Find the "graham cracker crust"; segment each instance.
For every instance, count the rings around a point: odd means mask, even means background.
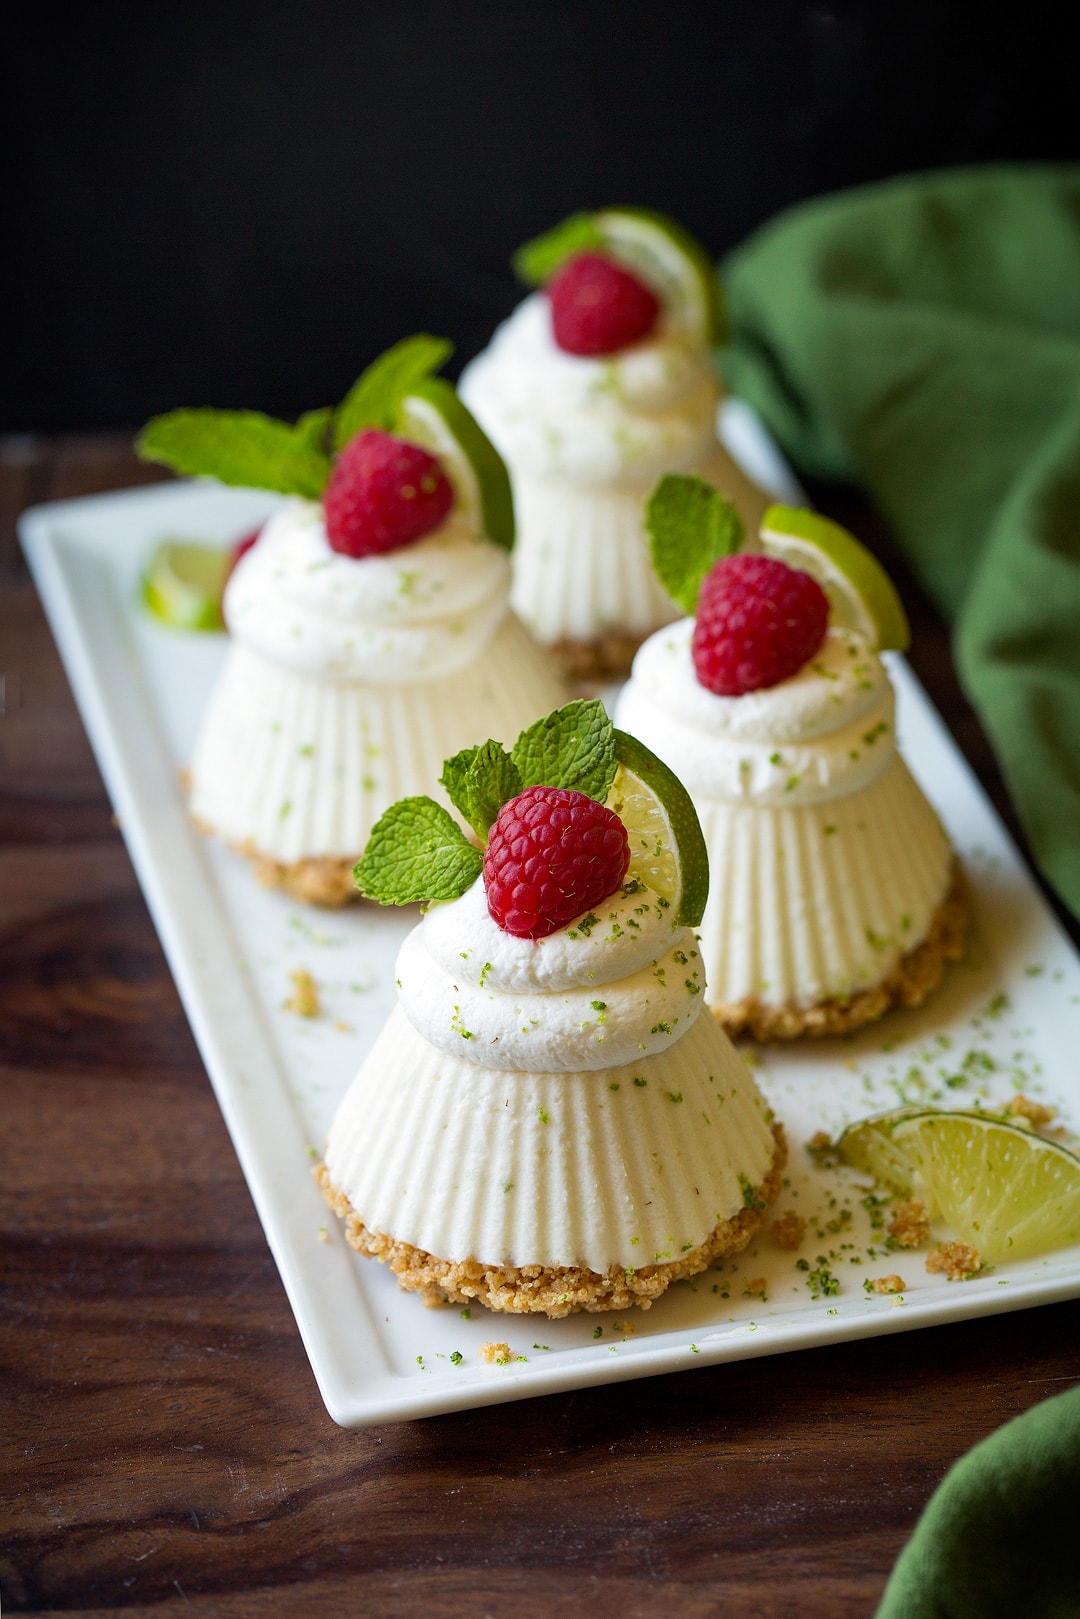
[[[624,678],[628,675],[634,655],[651,630],[638,633],[621,630],[609,630],[588,641],[563,639],[547,646],[547,651],[565,678],[575,684],[605,684]]]
[[[353,869],[360,856],[350,858],[328,857],[309,857],[290,864],[283,864],[248,848],[242,848],[241,852],[251,860],[256,879],[263,887],[280,889],[299,901],[323,908],[338,908],[363,899],[353,880]]]
[[[958,861],[954,857],[950,885],[932,920],[926,937],[899,960],[890,973],[877,985],[847,997],[832,998],[810,1006],[770,1006],[752,998],[711,1007],[714,1016],[731,1038],[748,1033],[759,1042],[846,1034],[880,1017],[892,1006],[918,1007],[941,981],[947,961],[962,958],[971,911],[971,895]]]
[[[703,1244],[675,1261],[629,1270],[616,1264],[601,1274],[583,1267],[487,1266],[473,1259],[453,1263],[365,1227],[346,1196],[332,1185],[325,1164],[318,1164],[314,1174],[330,1208],[345,1221],[345,1238],[356,1251],[387,1264],[403,1290],[420,1293],[429,1308],[445,1302],[461,1304],[480,1302],[492,1310],[510,1313],[543,1313],[555,1320],[573,1313],[648,1308],[672,1283],[701,1272],[717,1260],[740,1253],[760,1229],[764,1214],[779,1195],[787,1151],[782,1124],[773,1122],[776,1147],[771,1168],[760,1186],[748,1198],[748,1203],[730,1219],[720,1222]]]
[[[279,862],[256,849],[250,842],[231,842],[229,846],[250,861],[256,879],[263,887],[282,890],[295,899],[321,908],[336,909],[364,899],[353,879],[353,870],[360,857],[359,852],[353,857],[309,857],[290,864]],[[215,836],[215,830],[196,816],[191,818],[201,836]],[[185,787],[190,783],[190,773],[182,772]]]

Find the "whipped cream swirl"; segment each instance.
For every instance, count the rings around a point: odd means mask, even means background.
[[[646,886],[631,882],[599,908],[539,942],[503,933],[490,916],[482,876],[459,900],[434,905],[402,944],[397,963],[399,1001],[410,1023],[432,1046],[482,1067],[523,1072],[578,1072],[618,1066],[666,1049],[690,1028],[703,1004],[704,979],[694,932],[673,922],[671,908]]]
[[[661,326],[653,336],[611,357],[591,358],[565,353],[554,342],[548,298],[541,292],[526,299],[496,331],[488,348],[465,367],[458,391],[515,472],[582,483],[651,482],[664,472],[697,468],[715,445],[715,424],[719,389],[707,349]]]
[[[242,558],[227,586],[223,610],[231,635],[251,650],[298,673],[328,679],[402,683],[442,678],[466,666],[481,654],[508,612],[510,557],[482,537],[464,514],[454,511],[443,524],[417,542],[392,552],[354,560],[329,548],[321,505],[297,499],[286,504],[268,521],[256,545]]]
[[[657,752],[681,779],[693,797],[783,805],[817,802],[868,786],[890,762],[895,748],[894,694],[883,665],[858,633],[831,627],[818,653],[793,676],[775,686],[734,697],[717,696],[699,683],[690,653],[694,621],[686,618],[654,634],[641,646],[616,707],[615,722]]]

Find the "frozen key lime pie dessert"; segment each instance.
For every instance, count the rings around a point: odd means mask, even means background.
[[[709,352],[721,329],[714,271],[702,247],[671,221],[641,210],[612,208],[573,217],[519,251],[513,262],[521,278],[536,289],[496,332],[489,347],[467,366],[460,381],[462,396],[504,457],[513,481],[518,527],[512,598],[517,611],[574,676],[624,673],[639,641],[678,612],[649,565],[641,518],[645,498],[666,470],[697,473],[722,488],[755,527],[767,501],[717,440],[716,424],[720,390]]]
[[[337,905],[356,895],[352,868],[379,816],[403,794],[436,792],[443,758],[484,730],[506,740],[567,696],[559,675],[509,607],[513,506],[505,467],[448,382],[432,374],[451,346],[421,335],[402,342],[367,369],[338,409],[313,412],[293,426],[249,412],[179,411],[151,422],[140,439],[141,454],[185,473],[208,474],[228,483],[274,489],[290,496],[239,557],[226,585],[223,612],[231,638],[227,659],[198,736],[190,766],[191,811],[199,822],[252,857],[261,878],[313,903]]]
[[[844,1032],[879,1016],[890,1004],[918,1005],[940,980],[946,960],[961,955],[969,906],[949,839],[896,748],[893,690],[878,651],[907,645],[907,625],[897,594],[878,562],[844,529],[812,512],[774,505],[766,511],[757,552],[738,551],[744,534],[736,511],[701,480],[673,476],[663,479],[650,501],[647,520],[657,572],[690,616],[653,635],[641,648],[615,708],[618,723],[654,749],[684,781],[701,819],[713,877],[700,935],[709,1004],[726,1029],[764,1039]]]
[[[703,976],[696,934],[709,878],[700,829],[683,788],[646,748],[614,731],[599,702],[576,702],[524,731],[509,753],[492,740],[448,760],[443,783],[484,848],[466,839],[448,813],[427,798],[406,799],[380,820],[356,872],[365,893],[385,903],[430,902],[396,961],[398,1004],[337,1110],[317,1176],[354,1249],[387,1263],[402,1287],[439,1299],[549,1315],[649,1306],[671,1283],[745,1247],[779,1190],[784,1142],[745,1063],[703,1007]]]

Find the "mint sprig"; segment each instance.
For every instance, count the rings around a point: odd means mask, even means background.
[[[520,770],[499,742],[490,739],[479,746],[464,750],[445,762],[440,781],[454,805],[477,834],[486,841],[490,828],[502,807],[523,790]]]
[[[520,772],[523,789],[536,784],[573,789],[603,803],[613,781],[617,764],[613,727],[600,699],[572,701],[538,721],[521,733],[511,751],[511,757]]]
[[[385,812],[374,827],[360,861],[354,867],[354,880],[362,893],[386,906],[457,898],[475,881],[483,866],[483,854],[469,842],[449,813],[427,796],[417,796],[398,801]]]
[[[575,700],[522,731],[510,754],[494,739],[462,751],[445,761],[440,782],[463,817],[484,840],[502,807],[529,786],[542,785],[579,791],[602,803],[606,800],[617,768],[616,734],[600,700]],[[374,827],[361,859],[354,868],[354,881],[365,895],[385,905],[460,898],[483,869],[483,853],[470,843],[448,812],[431,798],[419,796],[403,799],[386,811]]]
[[[398,404],[415,386],[438,370],[452,354],[454,345],[448,340],[420,332],[398,342],[369,365],[354,384],[334,414],[332,430],[332,442],[335,452],[340,451],[348,441],[365,428],[376,427],[390,432],[396,427]]]
[[[604,239],[595,222],[595,215],[587,212],[577,212],[546,232],[522,245],[512,256],[511,263],[517,278],[527,285],[540,287],[548,282],[568,259],[579,253],[604,249]]]
[[[294,425],[258,412],[184,408],[153,418],[136,438],[136,451],[143,460],[161,463],[184,475],[214,477],[224,484],[265,489],[318,501],[324,493],[332,468],[331,452],[338,453],[351,438],[368,426],[395,431],[400,402],[444,363],[454,349],[450,341],[422,333],[404,339],[374,361],[358,379],[340,405],[306,412]]]
[[[716,561],[739,550],[745,532],[737,509],[716,488],[697,476],[669,473],[660,480],[646,504],[645,521],[654,568],[664,589],[687,614],[694,615],[702,582]]]
[[[330,474],[330,460],[313,432],[311,415],[295,426],[256,412],[184,408],[153,418],[138,436],[135,447],[141,459],[162,463],[180,474],[215,477],[223,484],[266,489],[318,500]]]

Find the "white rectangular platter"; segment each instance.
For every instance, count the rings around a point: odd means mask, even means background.
[[[962,1107],[993,1105],[1020,1091],[1055,1107],[1070,1130],[1080,1126],[1080,962],[970,770],[902,658],[892,657],[902,749],[962,855],[976,898],[972,950],[923,1010],[894,1014],[852,1038],[748,1052],[773,1107],[786,1125],[791,1154],[780,1210],[793,1209],[809,1220],[803,1268],[764,1237],[737,1261],[674,1288],[647,1313],[548,1319],[493,1315],[483,1308],[426,1310],[379,1266],[350,1252],[311,1177],[333,1109],[392,1006],[393,955],[417,915],[357,906],[345,913],[319,913],[257,887],[245,861],[198,835],[187,817],[181,773],[225,648],[224,636],[175,632],[153,621],[138,600],[138,574],[155,542],[170,535],[228,544],[268,514],[275,498],[196,482],[39,506],[21,520],[22,540],[127,843],[329,1412],[345,1427],[392,1421],[1011,1310],[1080,1295],[1080,1248],[1065,1249],[954,1284],[926,1274],[919,1253],[885,1253],[866,1185],[846,1171],[817,1169],[802,1145],[813,1135],[908,1099]],[[744,463],[783,497],[798,499],[797,489],[752,418],[735,409],[726,432]],[[312,1020],[286,1010],[293,971],[312,973],[322,1008]],[[900,1271],[907,1285],[897,1296],[869,1295],[863,1280]],[[479,1352],[492,1341],[508,1346],[493,1362]]]

